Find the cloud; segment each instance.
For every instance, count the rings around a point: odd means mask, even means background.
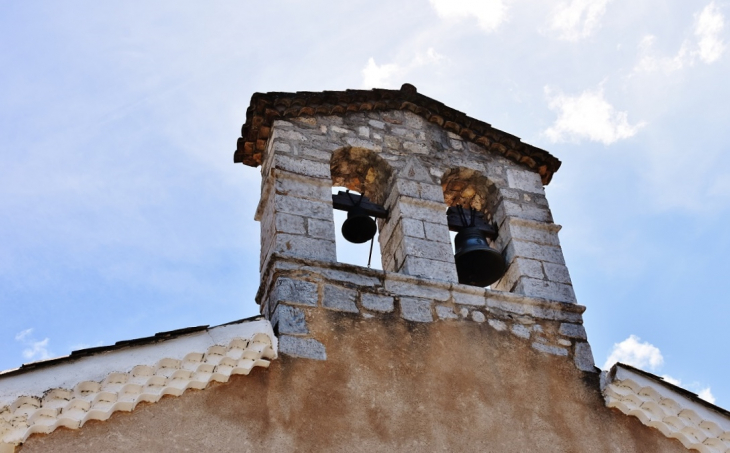
[[[552,142],[571,141],[578,141],[583,138],[608,145],[620,140],[634,136],[646,123],[642,122],[633,125],[628,122],[627,113],[618,111],[605,100],[603,90],[601,86],[596,90],[587,90],[576,96],[569,96],[559,92],[553,94],[553,90],[546,86],[545,93],[548,99],[548,107],[559,114],[552,126],[543,131]]]
[[[661,368],[664,362],[663,356],[659,348],[647,342],[642,342],[640,338],[634,335],[630,335],[627,339],[619,343],[614,344],[612,351],[603,366],[603,370],[608,370],[617,362],[619,362],[643,369],[648,369],[651,371],[656,371]],[[697,393],[699,397],[709,402],[714,404],[716,400],[709,386],[704,386],[696,382],[684,385],[681,380],[668,375],[661,375],[662,379],[670,384],[689,389]]]
[[[713,395],[709,386],[705,387],[696,382],[684,386],[684,387],[696,392],[700,398],[713,404],[717,401]],[[671,384],[681,387],[683,387],[682,380],[674,378],[668,375],[661,375],[662,379]]]
[[[43,360],[51,358],[52,354],[48,349],[49,337],[42,340],[37,340],[32,336],[33,328],[29,328],[22,331],[15,335],[15,340],[28,347],[22,351],[22,356],[27,360]]]
[[[433,48],[429,48],[425,54],[418,53],[410,62],[403,64],[393,63],[378,65],[373,57],[369,58],[368,62],[362,71],[363,81],[363,87],[368,88],[391,88],[400,86],[407,74],[415,69],[429,65],[439,65],[445,60],[443,56],[437,53]]]
[[[430,0],[431,5],[433,6],[439,16],[448,19],[459,20],[473,16],[478,20],[479,27],[485,31],[490,32],[494,31],[503,23],[507,20],[507,6],[505,0]]]
[[[619,343],[614,344],[612,351],[603,366],[603,369],[609,369],[617,362],[619,362],[643,369],[647,368],[653,372],[663,365],[664,360],[660,350],[655,346],[647,342],[642,342],[640,338],[634,335],[630,335],[630,337]]]
[[[695,32],[698,42],[698,54],[700,59],[704,62],[709,64],[719,59],[725,48],[725,46],[720,36],[724,27],[724,17],[715,4],[711,1],[699,14],[696,19]]]
[[[558,5],[555,9],[549,20],[551,29],[557,32],[559,39],[571,41],[577,41],[589,36],[600,27],[600,20],[606,10],[606,7],[610,0],[572,0],[570,3],[564,2]]]
[[[709,64],[713,63],[720,58],[725,49],[725,44],[721,37],[724,27],[724,17],[713,1],[695,15],[694,39],[685,39],[674,56],[658,56],[654,48],[656,37],[650,34],[643,37],[638,46],[640,58],[633,72],[651,72],[659,70],[666,73],[670,73],[695,64],[698,59],[704,63]]]

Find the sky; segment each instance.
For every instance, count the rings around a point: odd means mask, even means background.
[[[546,189],[580,305],[586,306],[585,327],[599,368],[621,360],[661,376],[730,409],[730,299],[727,294],[730,248],[730,101],[729,1],[579,0],[534,2],[525,0],[300,1],[112,2],[0,2],[0,370],[71,351],[195,325],[214,325],[258,314],[254,298],[258,284],[259,225],[253,220],[260,184],[260,170],[233,163],[232,155],[253,92],[398,88],[407,81],[424,94],[551,152],[564,163]],[[340,260],[360,264],[368,252],[337,249]]]

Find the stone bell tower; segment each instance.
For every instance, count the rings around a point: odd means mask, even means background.
[[[414,86],[406,84],[399,90],[253,94],[234,160],[252,166],[262,166],[262,195],[255,217],[261,224],[260,286],[256,300],[280,337],[280,352],[294,356],[325,359],[327,347],[308,326],[323,311],[349,313],[371,319],[385,314],[418,323],[469,321],[487,325],[498,331],[509,331],[543,353],[570,358],[581,371],[594,372],[592,356],[582,324],[583,307],[577,304],[557,235],[560,228],[553,221],[543,187],[558,169],[561,162],[545,151],[418,93]],[[383,272],[337,262],[332,187],[341,185],[358,192],[387,212],[378,222]],[[469,207],[497,229],[490,245],[503,254],[507,267],[506,273],[488,289],[459,284],[449,232],[448,207]]]

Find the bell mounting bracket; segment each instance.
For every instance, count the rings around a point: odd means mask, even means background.
[[[389,211],[382,206],[374,203],[364,196],[346,192],[339,191],[338,193],[332,195],[333,207],[335,209],[349,212],[352,209],[357,206],[363,209],[368,216],[386,219]]]
[[[465,216],[468,223],[479,229],[484,235],[486,237],[492,240],[496,240],[498,233],[496,226],[487,222],[484,218],[483,214],[475,211],[464,209],[460,214],[458,207],[449,207],[447,211],[447,222],[450,231],[458,232],[466,226],[464,223],[462,216]]]

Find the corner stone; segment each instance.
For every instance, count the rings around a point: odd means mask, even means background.
[[[582,371],[591,372],[596,372],[592,351],[590,345],[587,343],[577,343],[575,348],[574,361],[577,368]]]
[[[327,359],[324,345],[318,341],[313,339],[306,339],[284,335],[279,338],[278,349],[281,353],[295,357],[306,358],[317,360],[325,360]]]
[[[561,323],[559,330],[559,334],[565,336],[572,338],[576,338],[586,340],[587,338],[586,332],[584,326],[579,324]]]

